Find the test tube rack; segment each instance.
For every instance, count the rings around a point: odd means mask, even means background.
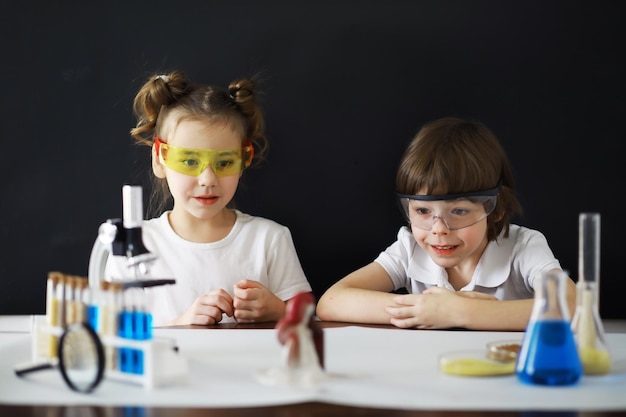
[[[176,350],[175,341],[169,338],[155,338],[148,340],[133,340],[115,336],[108,336],[98,335],[104,348],[123,349],[133,349],[142,353],[143,361],[143,373],[130,373],[111,368],[105,364],[104,378],[122,382],[126,382],[142,386],[146,389],[151,390],[162,386],[184,382],[188,373],[188,364],[185,358],[179,355]],[[32,359],[34,363],[55,358],[58,351],[58,342],[65,328],[58,326],[51,326],[46,323],[45,316],[36,316],[34,325],[32,343]]]

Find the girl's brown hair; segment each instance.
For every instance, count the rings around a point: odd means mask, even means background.
[[[224,123],[240,134],[243,144],[250,140],[255,149],[255,156],[252,164],[256,164],[263,160],[268,148],[268,141],[264,131],[265,123],[263,115],[256,99],[257,95],[254,79],[246,78],[236,79],[230,83],[227,90],[204,84],[191,84],[183,72],[175,70],[167,74],[152,74],[138,92],[133,103],[133,109],[137,119],[137,125],[129,131],[131,135],[141,144],[153,146],[155,135],[166,140],[168,133],[163,130],[184,120],[207,120],[217,123]],[[171,198],[166,181],[153,176],[153,180],[149,211],[159,213],[166,207]]]

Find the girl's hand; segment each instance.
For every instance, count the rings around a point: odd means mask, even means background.
[[[446,289],[438,287],[432,287],[421,294],[415,294],[399,295],[393,299],[395,305],[385,307],[385,311],[392,317],[390,321],[391,324],[401,328],[408,328],[431,329],[457,327],[458,320],[455,317],[456,312],[460,311],[458,304],[463,302],[463,300],[472,297],[461,295],[457,292],[450,291]]]
[[[234,309],[233,306],[233,298],[223,289],[217,289],[209,292],[197,298],[188,310],[181,316],[176,319],[173,324],[192,324],[197,325],[218,324],[222,319],[222,315],[233,316]]]
[[[259,282],[252,280],[245,279],[234,285],[234,299],[233,303],[234,309],[234,316],[238,323],[277,321],[285,315],[285,302],[277,297],[269,290]]]

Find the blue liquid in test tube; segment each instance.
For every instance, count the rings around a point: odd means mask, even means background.
[[[96,333],[99,333],[100,329],[99,328],[99,307],[96,305],[91,304],[87,306],[87,317],[88,323]]]

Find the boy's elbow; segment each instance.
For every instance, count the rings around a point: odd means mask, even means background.
[[[327,321],[329,320],[324,310],[319,308],[317,308],[316,311],[316,315],[318,319],[323,321]]]
[[[325,295],[323,295],[318,302],[316,306],[316,316],[321,320],[332,320],[332,315],[330,310],[331,310],[328,305],[328,297]]]

